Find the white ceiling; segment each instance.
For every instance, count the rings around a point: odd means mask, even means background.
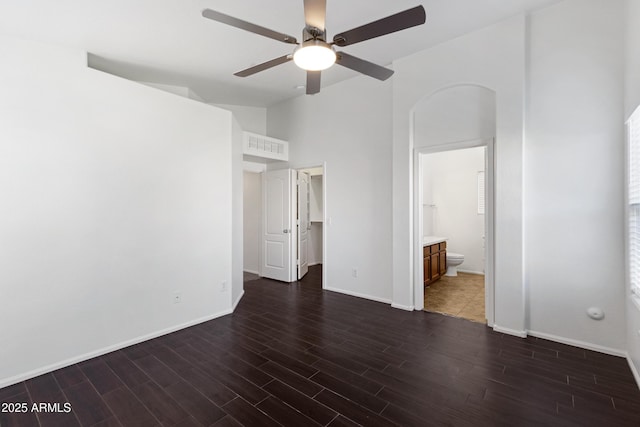
[[[243,105],[266,106],[287,98],[303,94],[304,90],[295,87],[305,84],[305,73],[290,62],[246,78],[235,77],[232,73],[293,51],[292,46],[203,18],[200,11],[210,8],[262,26],[300,38],[304,25],[303,0],[1,0],[0,5],[0,33],[79,48],[92,53],[92,66],[133,80],[187,86],[208,102]],[[382,65],[390,64],[394,60],[486,26],[521,12],[546,6],[561,0],[360,0],[336,1],[328,0],[326,24],[329,40],[335,34],[421,4],[425,7],[428,22],[424,25],[343,48],[345,52]],[[338,65],[322,73],[322,87],[359,74]]]

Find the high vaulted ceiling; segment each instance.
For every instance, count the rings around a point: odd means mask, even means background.
[[[207,7],[300,39],[304,25],[303,0],[1,0],[0,5],[0,33],[78,48],[92,54],[91,66],[133,80],[189,87],[208,102],[243,105],[266,106],[304,93],[305,72],[290,62],[246,78],[235,77],[234,72],[292,52],[294,46],[282,43],[203,18],[200,12]],[[327,0],[327,37],[412,7],[422,3],[426,11],[427,21],[424,25],[343,48],[345,52],[382,65],[388,65],[394,60],[481,28],[521,12],[547,6],[560,0],[357,0],[337,1]],[[340,66],[334,66],[322,73],[322,87],[359,74]]]

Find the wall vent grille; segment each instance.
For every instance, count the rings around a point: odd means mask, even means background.
[[[249,132],[243,132],[243,154],[277,160],[288,161],[288,142],[274,138]]]

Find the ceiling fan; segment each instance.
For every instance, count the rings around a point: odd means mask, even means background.
[[[380,80],[386,80],[393,74],[392,70],[334,49],[334,45],[343,47],[419,25],[424,24],[426,19],[425,11],[422,5],[389,16],[350,30],[335,35],[332,42],[327,42],[325,25],[326,9],[326,0],[304,0],[305,26],[302,33],[302,42],[298,43],[297,38],[206,8],[201,14],[206,18],[289,44],[297,45],[294,52],[251,67],[233,74],[240,77],[246,77],[292,60],[301,68],[307,71],[306,94],[314,94],[320,92],[321,71],[328,68],[335,63]]]

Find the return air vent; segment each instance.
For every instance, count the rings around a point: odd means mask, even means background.
[[[274,138],[249,132],[243,132],[243,154],[251,156],[284,161],[288,161],[288,142]]]

